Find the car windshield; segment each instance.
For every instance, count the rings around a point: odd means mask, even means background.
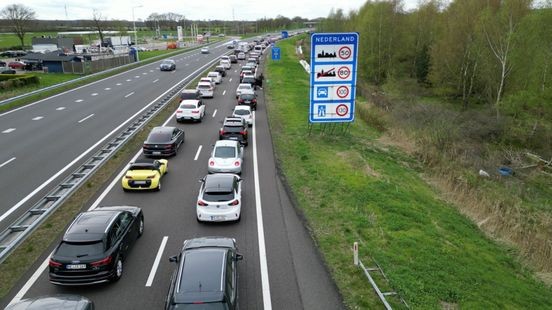
[[[62,242],[56,251],[56,255],[67,257],[75,257],[80,258],[78,257],[92,256],[100,254],[104,252],[104,245],[102,241],[96,241],[94,242]]]
[[[250,113],[250,111],[243,109],[236,109],[234,112],[235,115],[249,115]]]
[[[235,158],[235,149],[234,147],[226,146],[220,146],[215,148],[214,157],[219,158]]]
[[[209,192],[205,191],[203,195],[203,200],[207,201],[216,202],[229,201],[233,199],[234,199],[234,193],[232,192],[217,192],[219,191],[213,192]]]
[[[148,142],[153,143],[161,143],[170,141],[171,134],[168,132],[154,132],[150,134],[147,140]]]

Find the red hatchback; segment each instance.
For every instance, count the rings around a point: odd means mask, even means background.
[[[12,69],[23,69],[25,67],[25,63],[20,61],[13,61],[8,63],[8,67]]]

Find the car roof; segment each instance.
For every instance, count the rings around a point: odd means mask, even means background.
[[[251,84],[247,83],[240,83],[238,87],[244,87],[251,88]]]
[[[97,209],[79,214],[64,234],[63,241],[69,242],[98,241],[102,240],[107,229],[115,219],[122,211],[120,210],[110,210]]]
[[[221,147],[226,146],[224,147],[230,146],[234,147],[238,146],[238,144],[239,142],[235,140],[217,140],[215,143],[214,147]]]
[[[247,105],[236,105],[234,108],[234,110],[247,110],[251,111],[251,107]]]
[[[198,86],[207,86],[211,87],[212,86],[211,82],[206,82],[200,81],[198,84]]]
[[[216,76],[220,75],[220,73],[215,71],[210,71],[212,72],[208,72],[208,75],[218,75]]]
[[[4,309],[9,310],[22,310],[45,309],[68,310],[73,310],[90,309],[86,306],[93,304],[91,300],[85,297],[77,295],[69,294],[56,294],[52,295],[48,295],[31,298],[22,299],[22,300],[16,303],[9,305]]]
[[[184,99],[186,100],[182,100],[180,104],[182,105],[186,104],[190,104],[197,105],[199,104],[200,100],[196,99]]]
[[[183,93],[191,93],[195,94],[198,93],[198,90],[194,89],[184,89],[180,92]]]
[[[207,192],[231,192],[233,188],[233,182],[236,175],[224,173],[220,173],[218,174],[211,174],[207,175],[204,179],[205,182],[204,189]]]

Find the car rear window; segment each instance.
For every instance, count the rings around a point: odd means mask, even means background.
[[[130,171],[145,170],[153,170],[155,169],[154,165],[131,165],[129,169]]]
[[[166,142],[170,141],[171,135],[170,133],[166,132],[154,132],[150,134],[147,140],[148,142],[153,143],[157,143]]]
[[[62,242],[56,251],[56,255],[68,257],[77,257],[77,258],[81,257],[92,256],[104,253],[104,243],[101,241],[97,241],[95,242]]]
[[[245,93],[241,95],[241,99],[250,100],[254,99],[255,97],[255,95],[253,94]]]
[[[206,85],[202,84],[204,85],[198,85],[198,88],[201,89],[210,89],[211,87],[210,85]]]
[[[229,201],[234,199],[234,193],[232,192],[210,192],[206,191],[203,196],[203,200],[213,202],[218,202]]]
[[[220,146],[215,148],[214,157],[221,158],[235,158],[235,149],[234,147],[224,146]]]
[[[180,98],[184,100],[187,99],[197,99],[197,93],[193,92],[184,92],[186,93],[181,93],[181,94]]]
[[[240,124],[235,123],[237,124],[233,125],[235,124],[225,125],[223,129],[226,132],[234,133],[238,133],[242,131],[243,130],[243,126]]]
[[[195,109],[196,107],[195,105],[191,104],[184,104],[179,107],[182,109]]]
[[[239,115],[249,115],[250,113],[250,111],[249,110],[241,109],[236,109],[234,112],[234,114]]]

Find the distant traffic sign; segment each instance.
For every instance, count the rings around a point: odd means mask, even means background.
[[[279,47],[272,47],[271,52],[272,50],[272,60],[280,60],[281,56],[280,50],[281,51]]]
[[[359,37],[358,33],[315,33],[311,35],[311,75],[310,82],[311,86],[310,97],[309,122],[313,123],[328,122],[350,122],[354,121],[354,110],[357,68],[357,61]]]

